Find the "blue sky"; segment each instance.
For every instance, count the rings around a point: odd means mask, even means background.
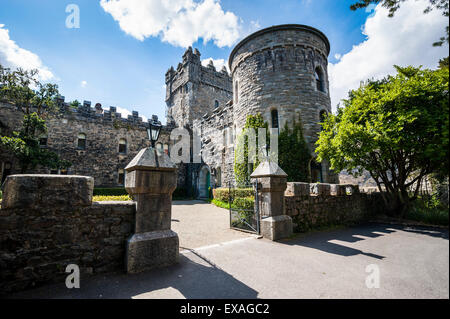
[[[331,41],[330,66],[330,79],[337,79],[332,87],[333,102],[338,101],[347,90],[369,76],[381,76],[390,71],[392,66],[397,60],[432,67],[448,48],[432,48],[430,44],[441,36],[446,22],[440,18],[439,12],[432,13],[408,31],[391,31],[402,28],[415,13],[419,20],[423,19],[419,4],[412,1],[399,14],[399,18],[389,19],[381,7],[373,11],[350,11],[349,6],[356,0],[248,0],[244,1],[226,0],[170,0],[178,9],[164,7],[163,0],[114,0],[112,4],[105,0],[102,7],[100,0],[2,0],[0,11],[0,63],[10,66],[36,66],[51,74],[49,81],[57,83],[66,100],[89,100],[94,104],[100,101],[104,108],[114,106],[137,111],[147,117],[156,114],[165,121],[165,101],[164,74],[171,65],[176,67],[188,44],[199,49],[203,59],[212,58],[217,61],[217,65],[227,61],[234,44],[250,33],[262,28],[277,24],[294,23],[310,25],[323,31]],[[76,4],[80,10],[80,28],[66,28],[67,4]],[[394,46],[399,41],[406,44],[408,51],[393,58],[389,50],[397,52],[406,45]],[[359,66],[357,75],[352,74],[350,82],[346,74],[355,64]],[[430,53],[411,53],[414,49],[425,45]],[[388,59],[380,59],[372,48],[380,48],[380,54],[387,55]],[[415,28],[427,28],[419,39]],[[134,15],[128,20],[122,15],[127,10]],[[202,15],[211,16],[211,21],[203,21]],[[148,7],[142,7],[145,2],[149,2]],[[205,43],[204,37],[211,38]]]

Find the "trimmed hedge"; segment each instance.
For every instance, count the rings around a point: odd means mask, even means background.
[[[234,199],[241,198],[250,198],[254,196],[254,192],[253,188],[231,188],[232,196]],[[229,200],[229,188],[215,188],[217,189],[213,189],[213,195],[214,199],[224,202],[228,202]]]
[[[128,194],[125,188],[94,188],[93,196],[119,196],[128,195]]]
[[[239,209],[252,210],[254,209],[254,198],[252,197],[246,197],[242,198],[240,197],[236,197],[233,202],[233,206]]]

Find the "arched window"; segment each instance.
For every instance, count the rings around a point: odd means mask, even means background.
[[[271,111],[271,118],[272,124],[272,128],[279,128],[279,124],[278,111],[275,109]]]
[[[124,185],[125,181],[125,173],[124,169],[119,169],[118,172],[118,184],[120,185]]]
[[[126,154],[127,152],[127,143],[126,139],[122,138],[119,141],[119,153]]]
[[[219,101],[215,100],[215,105],[214,103],[216,109],[217,108],[219,107]]]
[[[85,150],[86,148],[86,135],[83,133],[79,133],[78,135],[78,139],[77,148],[80,150]]]
[[[323,74],[319,66],[315,70],[315,75],[316,87],[317,91],[325,92],[323,91],[325,91],[324,87],[324,83]]]
[[[327,111],[323,110],[321,111],[320,111],[319,115],[319,119],[320,123],[322,123],[324,122],[327,116]],[[321,124],[321,132],[323,129],[323,125]]]
[[[238,81],[236,79],[235,84],[234,92],[235,96],[235,103],[238,103],[239,97],[238,85]]]

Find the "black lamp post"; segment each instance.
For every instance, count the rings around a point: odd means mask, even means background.
[[[147,129],[148,137],[151,142],[152,149],[153,148],[155,148],[155,144],[159,137],[160,133],[162,127],[161,122],[158,121],[158,117],[153,115],[152,120],[149,121],[149,128]]]

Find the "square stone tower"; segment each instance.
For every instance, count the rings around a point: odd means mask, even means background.
[[[200,119],[206,114],[212,113],[217,108],[224,105],[232,99],[232,81],[225,67],[219,72],[215,68],[211,60],[206,67],[202,65],[200,57],[201,53],[196,49],[193,51],[190,46],[184,54],[181,63],[179,63],[176,70],[172,66],[167,72],[165,78],[166,87],[167,123],[171,123],[178,127],[187,127],[192,128],[193,120]]]

